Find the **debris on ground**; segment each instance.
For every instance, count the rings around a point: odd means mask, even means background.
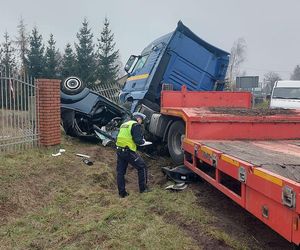
[[[76,156],[87,158],[90,158],[90,156],[88,155],[77,153]]]
[[[59,156],[66,151],[64,150],[66,149],[59,149],[58,153],[53,153],[52,156],[54,157]]]
[[[199,176],[183,165],[181,165],[174,168],[166,167],[162,167],[161,169],[164,174],[170,179],[177,183],[179,183],[186,182],[184,183],[191,182],[196,182],[200,180]]]
[[[184,182],[180,183],[177,183],[169,185],[166,187],[165,186],[165,190],[168,190],[181,191],[187,188],[188,184],[187,184]]]
[[[87,158],[84,158],[82,159],[83,163],[84,163],[89,166],[92,166],[93,165],[93,161],[92,161]]]

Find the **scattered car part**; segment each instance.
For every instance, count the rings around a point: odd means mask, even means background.
[[[181,165],[174,168],[164,167],[161,168],[163,173],[169,178],[174,181],[178,183],[186,182],[185,183],[191,182],[195,182],[200,180],[199,176],[183,165]]]
[[[60,156],[62,154],[59,152],[55,154],[52,154],[52,156],[57,157],[55,156]]]
[[[93,125],[94,131],[99,138],[101,139],[103,138],[108,139],[114,142],[116,141],[116,137],[115,137],[108,132],[106,131],[105,127],[101,127],[103,128],[101,130],[97,125]]]
[[[55,154],[55,153],[51,155],[55,157],[58,156],[59,156],[67,150],[64,149],[59,149],[58,153]]]
[[[184,182],[180,183],[177,183],[170,185],[165,188],[165,190],[170,190],[181,191],[187,188],[188,185]]]
[[[76,156],[87,158],[91,158],[90,157],[89,155],[81,154],[77,153],[79,154],[76,154]]]
[[[84,158],[82,159],[83,163],[84,163],[89,166],[93,165],[93,161],[92,161],[87,158]]]

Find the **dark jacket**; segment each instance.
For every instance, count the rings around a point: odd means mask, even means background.
[[[131,134],[133,138],[133,140],[137,145],[141,145],[144,144],[143,134],[142,125],[137,123],[133,125],[131,129]]]

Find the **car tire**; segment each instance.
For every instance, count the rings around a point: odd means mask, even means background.
[[[69,95],[74,95],[78,94],[83,91],[84,87],[85,89],[85,84],[77,77],[72,76],[67,78],[62,82],[61,87],[61,91],[66,94]]]
[[[66,134],[73,137],[77,137],[81,135],[82,133],[78,126],[77,121],[75,117],[75,112],[73,111],[62,111],[61,122],[62,125]]]
[[[182,149],[182,140],[185,134],[185,126],[184,122],[180,121],[176,121],[171,124],[168,134],[168,147],[169,153],[173,162],[178,165],[183,163],[184,155],[184,153]]]

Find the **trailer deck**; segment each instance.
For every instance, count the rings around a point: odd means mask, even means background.
[[[225,154],[229,155],[247,162],[256,167],[262,168],[272,172],[276,174],[287,178],[299,183],[300,181],[300,140],[284,140],[282,141],[203,141],[199,142],[195,141],[196,144],[203,144],[207,146],[215,149]]]

